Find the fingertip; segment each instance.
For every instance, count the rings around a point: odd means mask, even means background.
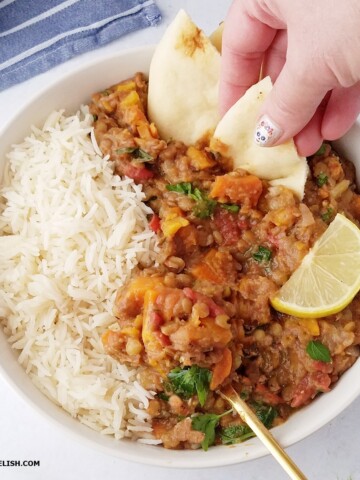
[[[349,130],[356,120],[360,111],[360,85],[359,83],[349,88],[342,88],[334,89],[332,92],[325,111],[321,127],[322,136],[328,140],[335,140],[341,137]]]
[[[257,145],[263,147],[268,147],[276,145],[278,141],[281,137],[283,133],[282,129],[267,115],[262,115],[257,123],[254,134],[254,140]]]
[[[303,76],[295,72],[294,68],[290,68],[288,62],[286,62],[281,72],[272,89],[261,108],[260,115],[268,116],[277,127],[281,134],[276,136],[276,141],[271,142],[271,145],[277,145],[283,143],[299,134],[306,126],[310,121],[314,115],[326,92],[324,86],[308,79],[305,81]]]
[[[294,140],[297,151],[299,155],[304,157],[308,157],[312,155],[319,150],[323,142],[323,138],[322,137],[312,138],[307,139],[306,137],[300,135],[295,137]]]

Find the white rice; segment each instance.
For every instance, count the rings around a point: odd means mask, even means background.
[[[12,346],[19,354],[19,361],[39,389],[53,401],[89,427],[119,438],[125,437],[140,438],[142,442],[157,443],[152,437],[149,416],[145,410],[152,395],[139,385],[137,371],[120,364],[105,353],[101,341],[101,335],[107,327],[115,322],[112,311],[116,291],[127,279],[140,260],[153,261],[156,249],[155,234],[149,229],[146,215],[152,212],[142,201],[144,197],[141,187],[129,179],[113,175],[113,164],[102,157],[92,131],[92,117],[85,106],[76,115],[66,117],[63,111],[54,111],[46,121],[43,129],[32,127],[32,134],[11,150],[0,193],[0,314],[5,332]]]

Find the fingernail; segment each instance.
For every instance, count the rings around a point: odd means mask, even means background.
[[[271,146],[279,139],[283,132],[281,128],[279,128],[267,115],[263,115],[259,120],[256,127],[254,138],[256,144],[260,146]]]

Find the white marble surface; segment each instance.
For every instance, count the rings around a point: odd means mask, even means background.
[[[185,477],[189,480],[214,480],[228,478],[247,480],[280,480],[288,478],[272,458],[268,457],[233,466],[206,470],[170,470],[129,463],[88,449],[54,428],[50,423],[22,401],[0,377],[0,460],[40,460],[40,467],[0,467],[0,480],[21,480],[26,479],[45,480],[104,480],[123,479],[132,480],[144,478],[148,480],[165,480],[170,476],[172,480],[181,480]],[[289,448],[288,452],[301,467],[310,480],[360,480],[360,398],[345,411],[326,426],[306,439]],[[48,72],[19,85],[0,93],[0,125],[3,126],[17,111],[28,97],[33,95],[37,90],[55,79],[59,72],[69,71],[76,65],[102,55],[115,49],[121,49],[157,42],[165,29],[180,7],[185,8],[197,23],[210,33],[224,16],[231,0],[156,0],[163,13],[163,21],[159,26],[131,34],[103,48],[76,58]]]

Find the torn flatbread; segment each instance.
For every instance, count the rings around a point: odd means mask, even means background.
[[[189,145],[194,144],[206,135],[211,135],[220,119],[218,108],[218,92],[220,69],[220,54],[208,38],[192,21],[184,10],[180,10],[173,22],[169,26],[156,49],[151,63],[149,77],[148,110],[149,117],[156,125],[162,138],[168,139],[172,138],[180,140]]]
[[[259,114],[260,108],[272,88],[270,77],[266,77],[248,90],[243,97],[239,99],[223,117],[216,128],[211,144],[212,149],[233,158],[234,168],[241,168],[263,179],[269,180],[271,185],[282,185],[294,191],[301,200],[304,194],[304,188],[308,172],[307,159],[298,155],[294,142],[290,140],[281,145],[273,147],[259,147],[254,140],[254,133]]]

